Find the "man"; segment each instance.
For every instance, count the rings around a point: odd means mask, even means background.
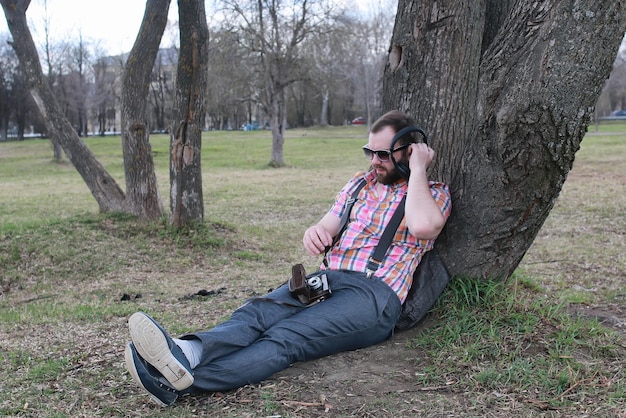
[[[356,174],[338,194],[335,203],[323,218],[305,231],[302,243],[311,256],[325,254],[323,270],[317,273],[326,275],[332,295],[321,302],[308,306],[292,296],[286,284],[263,297],[252,299],[235,311],[230,319],[212,329],[174,339],[151,317],[141,312],[133,314],[128,321],[132,341],[125,350],[126,366],[134,380],[160,405],[167,406],[184,394],[224,391],[261,381],[297,362],[374,345],[391,337],[409,289],[414,271],[424,253],[432,248],[450,213],[451,207],[449,191],[445,184],[428,181],[427,170],[436,153],[427,144],[417,143],[410,132],[393,142],[396,133],[414,124],[408,116],[398,111],[390,111],[372,125],[367,145],[362,148],[372,164],[369,172]],[[367,264],[389,220],[399,205],[406,194],[404,221],[400,224],[381,264],[373,274],[367,274]],[[342,227],[341,220],[347,202],[363,179],[365,184],[352,208],[350,219],[341,235],[333,242]]]

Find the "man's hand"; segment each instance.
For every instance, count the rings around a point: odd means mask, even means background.
[[[435,158],[435,151],[426,144],[422,143],[415,143],[410,145],[409,150],[409,167],[411,171],[418,171],[425,172],[428,167]]]
[[[305,232],[303,238],[303,243],[306,250],[312,255],[319,255],[323,253],[327,247],[331,245],[333,238],[331,234],[320,224],[316,224],[308,228]]]
[[[412,144],[410,148],[409,164],[411,172],[407,194],[407,198],[405,206],[405,214],[406,224],[409,231],[415,238],[428,240],[436,238],[441,231],[446,221],[442,214],[439,206],[433,197],[430,188],[426,171],[435,157],[435,151],[427,145],[422,143]]]

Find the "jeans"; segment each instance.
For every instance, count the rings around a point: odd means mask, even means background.
[[[359,349],[379,343],[391,337],[397,320],[401,312],[401,302],[391,288],[379,279],[369,279],[362,273],[347,271],[325,271],[333,296],[308,308],[290,295],[287,284],[261,298],[254,299],[237,309],[229,320],[208,331],[183,336],[182,339],[200,339],[203,347],[200,363],[194,368],[194,383],[186,392],[192,393],[225,391],[261,381],[299,361],[305,361],[344,351]]]

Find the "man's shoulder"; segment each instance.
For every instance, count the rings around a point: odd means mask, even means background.
[[[446,183],[438,181],[429,181],[429,187],[432,189],[438,190],[445,191],[445,193],[449,194],[449,187]]]
[[[371,171],[360,171],[355,174],[346,185],[345,189],[347,189],[352,192],[362,185],[365,185],[374,181],[375,181],[375,174]]]

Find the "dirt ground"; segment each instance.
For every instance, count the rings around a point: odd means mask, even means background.
[[[288,416],[317,417],[333,417],[342,416],[361,417],[458,416],[464,411],[463,416],[491,416],[489,411],[479,410],[467,403],[475,403],[470,399],[464,399],[463,394],[457,394],[448,387],[416,387],[415,374],[420,372],[415,367],[417,352],[406,348],[406,343],[431,322],[427,319],[413,329],[397,334],[387,342],[369,348],[337,354],[323,359],[296,364],[258,385],[244,387],[232,392],[205,397],[199,396],[180,400],[179,403],[187,402],[198,407],[220,410],[225,413],[237,411],[237,416],[262,416],[265,408],[263,399],[271,397],[263,394],[271,393],[272,407],[278,402]],[[240,409],[249,404],[248,415]]]

